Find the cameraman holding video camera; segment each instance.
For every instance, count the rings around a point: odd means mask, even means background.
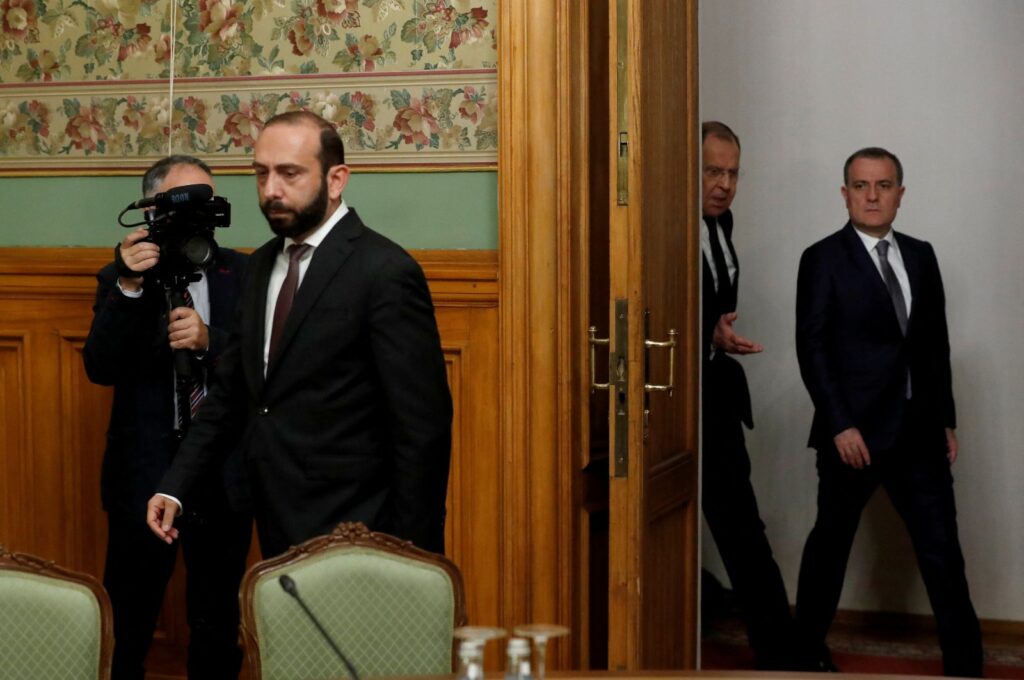
[[[101,477],[101,497],[108,516],[109,532],[104,581],[113,605],[115,638],[113,680],[144,678],[144,665],[167,584],[175,565],[176,547],[155,539],[144,522],[146,504],[172,459],[205,392],[204,380],[210,376],[227,339],[247,256],[229,249],[217,248],[211,237],[212,259],[205,267],[189,265],[186,272],[164,272],[174,253],[157,235],[190,229],[188,209],[161,213],[160,194],[181,187],[209,185],[208,197],[214,184],[208,165],[192,156],[177,155],[162,159],[149,168],[143,178],[143,195],[157,199],[137,202],[157,205],[146,217],[155,226],[131,231],[115,249],[115,261],[100,270],[92,325],[83,350],[86,373],[94,383],[114,386],[114,398]],[[253,524],[240,459],[236,452],[189,497],[189,511],[183,518],[181,536],[187,573],[186,599],[189,630],[188,678],[236,678],[240,668],[238,590],[245,568]]]

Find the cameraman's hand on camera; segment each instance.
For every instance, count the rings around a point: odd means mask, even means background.
[[[209,333],[208,328],[194,308],[178,307],[171,310],[169,317],[168,333],[171,349],[186,349],[198,352],[205,352],[209,347]]]
[[[120,244],[120,253],[125,265],[131,270],[141,275],[137,277],[131,277],[119,276],[119,282],[122,289],[133,292],[140,290],[142,286],[142,278],[141,273],[155,266],[159,258],[159,246],[154,243],[142,240],[148,236],[148,229],[140,228],[129,233]]]

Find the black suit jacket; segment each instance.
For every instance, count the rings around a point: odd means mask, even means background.
[[[908,276],[912,298],[906,337],[902,333],[884,281],[851,223],[808,248],[800,260],[797,290],[797,351],[801,374],[816,409],[808,445],[817,448],[832,445],[832,437],[850,427],[858,427],[870,451],[894,446],[907,411],[906,382],[909,373],[915,412],[924,415],[922,435],[929,438],[927,444],[944,447],[944,427],[955,427],[955,413],[951,381],[950,354],[943,287],[935,253],[929,243],[896,232],[895,236]]]
[[[712,358],[711,345],[715,327],[721,315],[736,311],[736,298],[723,300],[716,293],[712,272],[713,264],[704,256],[703,261],[702,304],[703,376],[702,400],[705,412],[719,418],[741,420],[749,429],[753,427],[751,402],[747,380],[741,364],[723,351],[716,351]],[[726,238],[730,256],[736,268],[736,275],[733,286],[738,292],[739,276],[739,262],[731,237],[734,222],[730,210],[716,218]],[[711,238],[717,238],[715,231],[711,229]]]
[[[117,274],[113,262],[99,271],[93,321],[83,349],[84,367],[91,381],[98,384],[114,386],[114,397],[101,476],[101,497],[105,509],[140,523],[144,521],[146,504],[169,465],[179,443],[174,428],[174,381],[172,356],[167,337],[167,311],[163,287],[144,284],[141,298],[129,298],[116,287]],[[201,360],[208,373],[212,371],[227,343],[230,326],[248,256],[228,249],[218,249],[215,261],[206,272],[210,302],[209,336],[210,347]],[[221,475],[211,475],[194,501],[201,506],[208,502],[220,507],[225,487],[235,510],[245,508],[247,499],[240,457],[228,458]]]
[[[429,291],[419,264],[400,247],[369,229],[351,209],[316,249],[295,298],[288,321],[265,377],[263,356],[267,288],[274,261],[283,246],[280,238],[272,239],[253,254],[233,334],[218,371],[217,381],[159,491],[177,496],[187,490],[204,467],[240,440],[254,494],[255,513],[264,552],[276,553],[313,536],[327,533],[340,521],[353,520],[412,541],[427,550],[442,551],[452,409],[446,371]]]

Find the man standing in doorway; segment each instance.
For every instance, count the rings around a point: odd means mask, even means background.
[[[812,659],[828,661],[825,638],[838,606],[848,559],[862,510],[879,485],[883,486],[907,526],[937,622],[946,675],[981,676],[982,652],[979,624],[971,602],[958,535],[951,469],[958,455],[944,291],[935,252],[928,243],[894,231],[892,227],[904,193],[902,164],[893,153],[873,146],[857,151],[845,162],[843,194],[850,220],[841,230],[807,248],[800,261],[797,292],[797,351],[801,374],[816,409],[808,444],[817,451],[818,489],[817,518],[803,552],[797,598],[797,626]]]
[[[762,352],[763,346],[735,333],[739,264],[732,242],[733,219],[730,207],[736,193],[740,164],[740,141],[733,131],[721,122],[705,122],[702,126],[703,186],[701,241],[703,256],[702,314],[703,332],[702,426],[702,509],[743,612],[757,669],[776,670],[793,668],[792,626],[786,589],[765,533],[750,480],[751,464],[745,445],[743,426],[753,427],[750,397],[743,368],[730,354],[742,355]]]
[[[294,110],[268,120],[256,141],[253,165],[261,208],[276,236],[252,254],[235,328],[211,393],[182,448],[147,509],[150,528],[167,543],[178,535],[173,522],[181,507],[179,500],[208,465],[240,442],[253,493],[254,511],[263,555],[268,558],[312,537],[329,533],[340,521],[361,521],[373,530],[390,533],[431,551],[443,552],[446,490],[449,468],[452,404],[430,292],[419,264],[399,246],[368,228],[341,197],[350,176],[341,139],[333,125],[312,113]]]

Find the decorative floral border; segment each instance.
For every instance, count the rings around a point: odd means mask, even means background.
[[[336,122],[354,164],[369,166],[495,166],[497,158],[495,0],[177,0],[173,49],[170,0],[0,0],[0,174],[20,174],[43,170],[76,172],[83,169],[128,170],[144,167],[168,151],[168,138],[175,152],[197,153],[219,167],[244,167],[263,120],[281,111],[305,108]],[[176,69],[173,90],[169,78],[172,53]]]
[[[165,90],[141,86],[128,93],[110,86],[91,88],[90,94],[53,92],[30,98],[0,96],[0,166],[5,171],[28,170],[60,162],[71,167],[118,168],[143,167],[168,151],[168,134],[175,152],[193,153],[212,160],[218,167],[248,167],[251,150],[264,120],[286,110],[308,109],[337,124],[351,164],[368,166],[440,164],[492,166],[497,153],[497,103],[489,73],[473,78],[464,74],[456,79],[440,75],[353,81],[342,79],[317,80],[301,79],[250,81],[229,88],[218,80],[177,88],[173,103]]]

